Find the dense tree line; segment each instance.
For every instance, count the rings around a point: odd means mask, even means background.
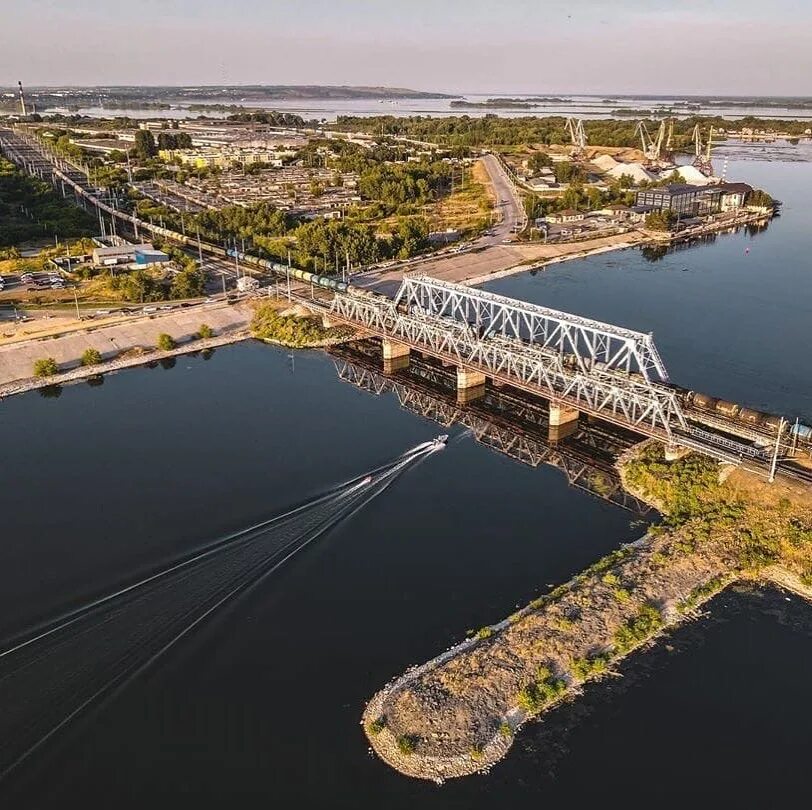
[[[571,141],[566,129],[566,118],[559,116],[506,118],[490,114],[481,117],[453,116],[440,118],[419,116],[403,117],[388,116],[366,117],[339,116],[335,126],[341,131],[402,136],[452,146],[477,147],[494,145],[567,144]],[[683,119],[674,119],[674,144],[676,148],[685,148],[690,144],[692,130],[698,123],[705,134],[711,125],[716,129],[738,130],[742,128],[770,129],[800,136],[808,126],[808,122],[758,118],[751,116],[731,120],[716,116],[693,116]],[[625,147],[638,147],[641,140],[636,133],[637,120],[621,119],[584,120],[588,142],[595,145]],[[659,120],[648,119],[646,123],[650,130],[658,128]]]
[[[301,128],[305,126],[306,122],[301,116],[285,112],[270,111],[266,112],[242,112],[234,114],[228,116],[227,120],[231,121],[251,123],[259,123],[277,127],[282,127]]]
[[[158,133],[157,145],[158,150],[187,149],[192,147],[192,139],[190,134],[185,132],[180,132],[162,131]]]
[[[95,219],[83,210],[64,200],[46,183],[22,173],[10,162],[0,157],[0,246],[10,246],[29,239],[40,237],[52,238],[55,234],[62,238],[81,236],[96,232]]]

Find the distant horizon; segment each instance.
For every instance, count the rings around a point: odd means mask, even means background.
[[[742,99],[761,98],[796,100],[812,100],[812,95],[779,93],[737,93],[666,90],[616,92],[609,90],[601,91],[563,90],[457,90],[371,83],[360,83],[356,84],[342,83],[306,82],[286,83],[259,83],[250,81],[220,84],[203,82],[171,84],[149,83],[83,84],[52,84],[48,83],[28,84],[22,80],[24,90],[30,91],[45,90],[90,90],[147,89],[207,89],[272,88],[291,89],[295,88],[364,89],[377,89],[393,91],[405,91],[426,94],[434,93],[453,96],[503,96],[530,97],[538,96],[553,97],[567,96],[625,98],[667,98],[675,96],[686,98]],[[0,84],[0,91],[18,91],[18,79],[10,84]]]
[[[300,0],[295,4],[269,0],[233,0],[226,6],[218,0],[146,0],[142,4],[111,6],[107,0],[29,0],[5,8],[0,33],[0,78],[30,86],[236,86],[261,83],[318,85],[329,75],[330,84],[356,86],[369,82],[390,87],[436,87],[453,94],[534,94],[538,85],[563,88],[570,94],[653,94],[804,97],[812,95],[812,5],[806,0],[715,0],[710,4],[691,0],[616,0],[610,5],[603,0],[546,0],[513,0],[499,5],[487,0],[385,0]]]

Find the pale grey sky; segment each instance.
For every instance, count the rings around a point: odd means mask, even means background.
[[[290,0],[140,0],[123,6],[111,0],[0,0],[0,85],[23,84],[374,84],[456,92],[622,93],[647,92],[812,95],[812,3],[808,0],[684,0],[675,3],[662,0],[546,0]]]

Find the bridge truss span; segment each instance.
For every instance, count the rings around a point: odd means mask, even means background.
[[[651,335],[481,290],[421,275],[405,276],[395,301],[413,313],[447,319],[470,326],[482,337],[499,335],[557,352],[584,372],[599,368],[641,375],[647,381],[668,382],[668,374]]]
[[[626,427],[631,427],[670,443],[675,430],[688,428],[676,392],[669,387],[649,381],[642,375],[617,371],[605,366],[596,365],[588,370],[573,362],[564,354],[539,342],[529,343],[512,336],[491,333],[483,335],[466,322],[399,305],[402,295],[394,302],[337,293],[330,305],[331,317],[364,328],[373,335],[400,342],[464,369],[477,371],[494,380],[525,390]]]

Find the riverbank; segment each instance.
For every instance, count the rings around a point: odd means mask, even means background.
[[[230,305],[224,303],[205,307],[176,311],[99,327],[91,325],[56,337],[34,339],[0,346],[0,397],[73,381],[140,364],[152,359],[162,359],[198,349],[210,348],[242,340],[249,336],[248,327],[252,311],[247,304]],[[42,377],[34,376],[34,362],[52,357],[58,369],[57,373]],[[89,366],[81,366],[82,355],[90,348],[99,354],[102,362]],[[158,337],[163,334],[170,335],[177,347],[164,351],[157,349]],[[204,325],[213,333],[208,337],[200,339],[199,334]]]
[[[717,463],[694,455],[666,463],[658,445],[646,443],[620,461],[625,487],[664,513],[664,524],[653,527],[644,538],[606,557],[565,584],[496,625],[483,628],[472,638],[392,682],[371,699],[363,714],[363,724],[374,751],[389,765],[408,776],[439,781],[483,771],[507,753],[520,726],[564,700],[574,697],[585,682],[602,676],[616,663],[692,614],[729,583],[742,578],[782,585],[812,600],[812,494],[808,488],[782,480],[771,486],[748,473],[727,468],[722,476]]]
[[[631,230],[625,233],[559,244],[541,245],[516,243],[512,248],[513,252],[523,257],[521,262],[499,269],[487,270],[464,278],[452,279],[469,286],[475,286],[525,272],[542,270],[555,264],[635,247],[658,246],[665,248],[689,240],[716,233],[721,233],[750,224],[760,224],[770,220],[770,214],[754,213],[732,222],[727,221],[703,225],[674,234],[637,230]]]

